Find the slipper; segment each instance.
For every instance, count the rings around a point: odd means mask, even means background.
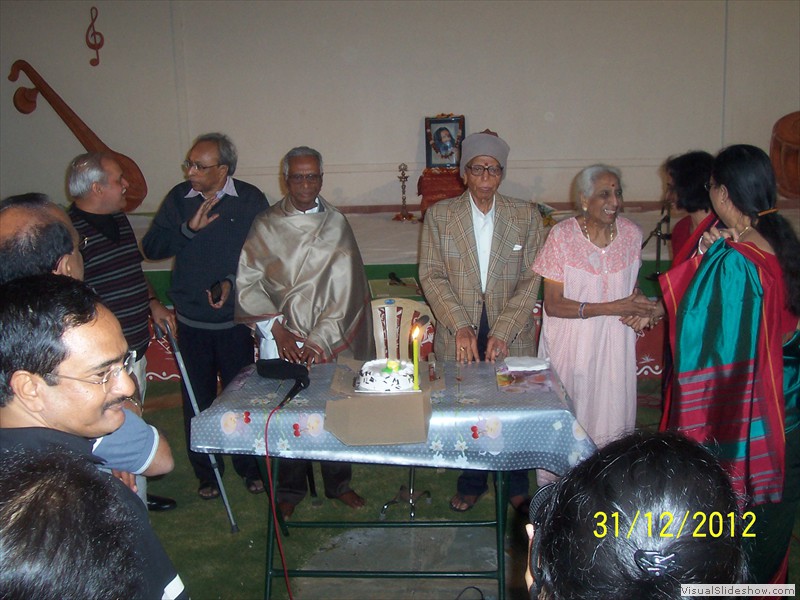
[[[207,482],[202,482],[198,489],[198,494],[201,499],[208,500],[217,499],[220,495],[220,490],[215,484]]]
[[[333,498],[340,501],[349,507],[355,509],[359,509],[364,507],[366,503],[365,499],[359,496],[355,491],[351,490]]]
[[[472,509],[483,494],[479,495],[464,495],[460,493],[456,493],[451,499],[449,505],[452,511],[460,513],[466,512]]]
[[[245,484],[248,491],[252,494],[259,494],[265,492],[265,487],[263,483],[260,478],[245,478]]]

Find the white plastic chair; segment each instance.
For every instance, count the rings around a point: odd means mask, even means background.
[[[409,360],[409,349],[413,330],[416,325],[420,325],[420,336],[422,336],[428,323],[435,324],[433,315],[428,306],[420,302],[403,298],[390,298],[372,300],[374,336],[377,356],[393,360]],[[380,512],[380,519],[384,520],[389,507],[395,504],[406,503],[409,507],[410,520],[414,520],[417,500],[424,498],[431,504],[431,493],[427,490],[420,492],[414,492],[415,466],[410,466],[408,486],[402,485],[395,497],[384,504]]]
[[[429,307],[425,304],[417,301],[404,298],[389,298],[372,300],[373,320],[373,330],[377,356],[395,360],[409,360],[409,351],[413,329],[417,323],[422,324],[421,336],[428,324],[435,325],[435,320]],[[395,320],[395,328],[386,325]]]

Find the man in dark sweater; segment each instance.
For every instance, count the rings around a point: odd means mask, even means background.
[[[156,324],[166,321],[175,329],[174,316],[158,299],[144,275],[141,265],[142,259],[132,227],[123,211],[128,183],[118,162],[108,154],[91,153],[79,155],[71,162],[67,172],[67,186],[74,201],[67,212],[78,233],[86,242],[82,251],[84,262],[84,281],[94,289],[118,319],[130,348],[135,352],[133,375],[137,385],[140,417],[146,394],[146,351],[150,341],[149,320],[151,316]],[[176,507],[175,500],[147,494],[145,476],[136,476],[140,497],[146,498],[149,510],[167,510]]]
[[[236,148],[227,136],[215,132],[197,137],[183,164],[186,181],[176,186],[168,193],[142,242],[143,252],[148,259],[156,260],[175,257],[170,295],[176,309],[178,325],[178,342],[200,411],[210,406],[217,394],[218,375],[223,387],[228,385],[239,371],[254,360],[254,349],[249,327],[234,323],[234,285],[240,252],[254,217],[269,206],[265,195],[255,186],[232,178],[237,162]],[[190,421],[193,414],[184,385],[184,415],[188,456],[200,483],[198,492],[202,499],[211,499],[220,496],[208,455],[191,451]],[[264,492],[255,458],[234,454],[232,461],[236,472],[243,477],[250,493]]]
[[[98,461],[92,454],[92,440],[116,431],[125,419],[122,410],[123,401],[135,391],[130,374],[132,356],[119,324],[113,314],[85,284],[64,276],[48,274],[16,279],[0,286],[0,452],[25,454],[54,447],[63,452],[70,452],[93,465]],[[150,526],[145,507],[131,491],[111,475],[104,475],[125,506],[124,510],[136,519],[134,544],[145,587],[135,598],[183,599],[187,597],[181,580]],[[86,540],[92,543],[102,543],[98,540]],[[8,567],[0,563],[0,570]]]

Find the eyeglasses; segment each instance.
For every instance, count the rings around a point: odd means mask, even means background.
[[[322,174],[291,174],[293,175],[288,175],[287,179],[293,183],[301,183],[304,181],[311,183],[315,183],[319,182],[322,178]]]
[[[89,237],[87,236],[82,236],[77,246],[77,250],[83,254],[83,253],[88,246],[89,244]]]
[[[710,180],[704,184],[705,191],[710,192],[712,188],[719,187],[719,184],[715,183]]]
[[[55,373],[47,373],[48,377],[67,379],[95,385],[102,385],[104,393],[108,393],[107,384],[112,380],[116,380],[120,377],[123,370],[129,375],[133,372],[135,352],[130,350],[126,354],[121,364],[111,366],[104,372],[99,380],[81,378]],[[100,377],[99,373],[96,377]]]
[[[497,177],[501,175],[503,171],[503,168],[499,166],[468,165],[467,164],[466,170],[470,172],[473,176],[477,177],[481,177],[484,172],[488,172],[489,176],[493,177]]]
[[[181,165],[182,169],[188,172],[193,168],[199,172],[203,172],[209,169],[221,166],[221,164],[209,165],[202,165],[196,162],[185,160]]]

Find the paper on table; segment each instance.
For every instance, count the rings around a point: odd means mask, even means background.
[[[509,371],[538,371],[548,369],[550,366],[549,359],[544,359],[533,357],[518,356],[520,357],[507,357],[504,361]]]

